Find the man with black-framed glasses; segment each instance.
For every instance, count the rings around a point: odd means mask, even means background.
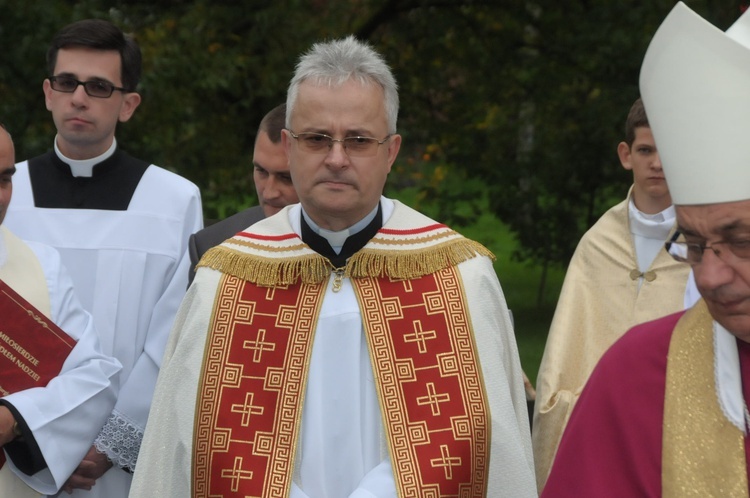
[[[128,121],[141,103],[138,87],[141,71],[141,53],[136,41],[107,20],[90,19],[71,23],[56,34],[47,53],[47,76],[42,85],[46,107],[50,111],[57,130],[53,150],[17,165],[14,202],[5,222],[21,237],[50,244],[59,250],[85,308],[92,313],[104,351],[122,362],[121,390],[112,413],[80,465],[63,489],[77,496],[117,498],[127,497],[149,409],[150,402],[167,336],[186,286],[189,263],[187,244],[190,235],[203,227],[199,188],[182,177],[123,152],[115,137],[117,125]]]

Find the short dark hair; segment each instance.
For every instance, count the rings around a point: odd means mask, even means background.
[[[278,144],[281,140],[281,133],[285,126],[286,105],[285,103],[275,107],[264,116],[260,123],[256,137],[256,141],[261,132],[265,132],[269,137],[273,144]]]
[[[58,32],[53,39],[47,53],[47,67],[49,75],[53,75],[59,50],[71,47],[86,47],[101,50],[115,50],[121,55],[121,72],[122,86],[128,91],[135,91],[140,80],[141,74],[142,57],[140,48],[133,38],[124,34],[120,29],[111,22],[101,19],[86,19],[67,25]]]
[[[631,107],[626,119],[625,128],[625,140],[629,148],[630,146],[631,148],[635,140],[635,129],[641,127],[650,127],[644,106],[641,98],[638,98]]]

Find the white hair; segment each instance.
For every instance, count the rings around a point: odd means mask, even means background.
[[[351,35],[343,39],[314,44],[310,50],[301,56],[287,92],[286,127],[291,127],[290,119],[298,96],[300,84],[309,79],[316,85],[326,85],[332,87],[338,87],[352,79],[364,85],[377,84],[383,89],[388,132],[392,134],[396,134],[399,103],[397,83],[390,69],[382,56],[375,51],[369,44],[357,40]]]

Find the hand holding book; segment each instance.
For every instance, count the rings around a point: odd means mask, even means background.
[[[35,387],[43,387],[60,372],[65,361],[75,344],[74,340],[5,283],[0,280],[0,396]]]

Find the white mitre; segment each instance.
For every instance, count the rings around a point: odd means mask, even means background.
[[[726,33],[707,22],[680,1],[664,20],[651,41],[642,64],[640,76],[640,91],[658,150],[673,203],[677,205],[694,205],[731,202],[750,199],[750,8]]]

